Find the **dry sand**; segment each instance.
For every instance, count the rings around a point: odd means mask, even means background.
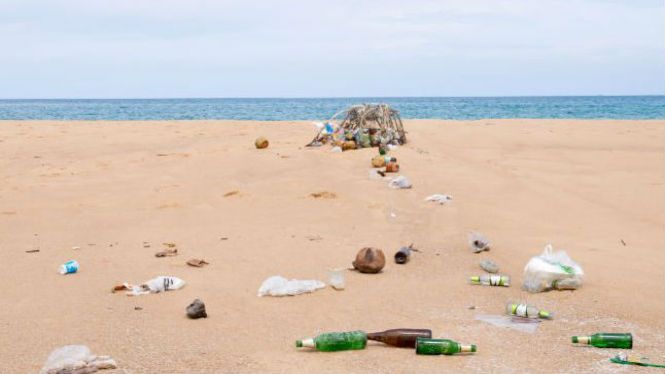
[[[127,373],[390,373],[421,372],[599,372],[636,370],[607,362],[618,351],[573,347],[569,336],[599,332],[633,332],[635,352],[665,362],[665,121],[484,120],[480,121],[407,121],[409,144],[393,152],[415,187],[410,190],[390,190],[384,182],[367,177],[374,148],[335,154],[328,148],[302,148],[315,133],[311,123],[206,121],[186,122],[0,122],[0,259],[2,264],[0,373],[37,372],[51,350],[66,344],[85,344],[98,354],[110,354]],[[412,350],[391,348],[371,343],[365,351],[321,353],[295,349],[294,340],[321,332],[357,329],[378,330],[400,327],[431,328],[436,336],[479,345],[477,355],[462,357],[417,357]],[[390,261],[381,275],[347,274],[347,290],[337,292],[328,287],[312,294],[285,298],[256,297],[261,281],[272,275],[325,279],[329,268],[348,266],[361,246],[382,247],[390,259],[399,246],[413,243],[423,251],[402,267]],[[548,243],[567,251],[586,271],[585,285],[578,291],[529,294],[520,289],[523,265]],[[474,320],[476,314],[501,314],[507,300],[526,300],[556,313],[555,320],[542,323],[535,334],[506,330]],[[141,282],[161,274],[179,276],[188,282],[183,290],[134,298],[109,292],[114,283]],[[466,285],[466,276],[481,273],[477,263],[483,257],[492,257],[515,282],[509,289]],[[492,242],[492,251],[474,255],[467,249],[466,236],[471,229],[483,232]],[[206,302],[209,319],[187,320],[184,308],[197,296]],[[82,263],[78,275],[60,276],[56,268],[70,258]],[[180,252],[177,257],[154,258],[162,242],[176,242]],[[422,201],[433,192],[453,195],[453,202],[442,206]],[[269,149],[254,150],[254,139],[261,134],[271,139]],[[194,256],[211,262],[204,268],[187,267],[184,262]],[[335,198],[311,198],[311,192],[334,192]],[[25,253],[38,246],[39,253]]]

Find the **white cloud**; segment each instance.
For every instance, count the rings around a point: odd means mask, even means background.
[[[629,2],[544,0],[408,1],[293,0],[271,1],[155,0],[11,0],[0,0],[0,46],[4,52],[0,62],[0,97],[65,97],[302,96],[423,95],[618,94],[665,93],[665,7],[661,1],[633,1]]]

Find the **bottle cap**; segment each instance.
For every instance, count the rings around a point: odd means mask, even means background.
[[[475,283],[480,283],[480,277],[478,276],[472,276],[468,279],[470,279],[470,282]]]
[[[296,347],[302,347],[302,341],[300,340],[296,340]]]
[[[546,319],[551,318],[551,313],[546,311],[541,310],[538,314],[539,316],[540,317]]]

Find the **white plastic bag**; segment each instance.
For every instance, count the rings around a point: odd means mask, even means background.
[[[581,286],[584,273],[582,268],[567,255],[565,251],[554,251],[552,245],[548,244],[541,255],[531,258],[524,268],[523,289],[533,293],[540,292],[554,288],[561,289],[575,289]]]
[[[271,296],[277,296],[296,295],[304,293],[309,293],[326,286],[323,282],[316,280],[298,280],[294,279],[290,280],[280,276],[273,276],[266,279],[261,285],[258,291],[258,296],[260,297],[268,295]]]
[[[93,355],[88,347],[81,345],[67,345],[52,351],[39,373],[42,374],[55,374],[76,372],[76,370],[87,369],[87,372],[94,372],[101,369],[115,369],[117,366],[114,360],[108,356],[97,356]]]
[[[399,176],[397,177],[392,179],[388,184],[390,188],[397,189],[408,189],[412,187],[412,185],[410,181],[404,176]]]

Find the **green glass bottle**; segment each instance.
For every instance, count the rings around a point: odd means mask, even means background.
[[[451,355],[459,353],[472,353],[477,351],[476,345],[463,345],[451,340],[445,339],[437,339],[417,338],[416,343],[416,353],[423,355]]]
[[[632,335],[629,333],[599,333],[589,336],[572,336],[572,342],[575,343],[589,345],[600,348],[615,348],[632,349]]]
[[[367,334],[362,331],[353,331],[349,332],[338,332],[324,333],[319,335],[314,338],[304,339],[296,341],[296,347],[309,347],[321,351],[333,351],[354,350],[365,349],[367,342]]]

